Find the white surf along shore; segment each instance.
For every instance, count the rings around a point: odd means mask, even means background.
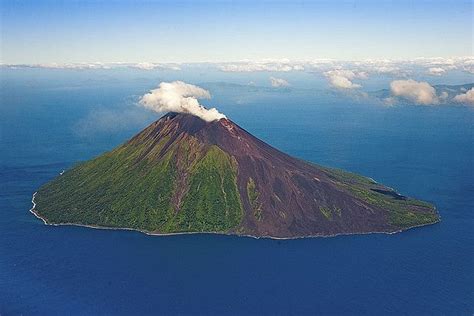
[[[42,220],[44,224],[48,225],[47,221],[38,214],[35,210],[36,204],[34,200],[37,193],[38,192],[34,192],[33,196],[31,201],[33,206],[32,207],[29,211],[36,217],[41,220]]]
[[[122,230],[140,232],[152,236],[174,236],[179,235],[202,234],[207,234],[231,236],[248,237],[256,239],[263,239],[286,240],[309,238],[327,238],[341,236],[359,235],[380,234],[392,235],[415,228],[425,226],[433,225],[438,223],[442,220],[440,216],[438,221],[431,223],[418,225],[391,232],[378,231],[370,232],[342,233],[327,235],[314,235],[304,236],[286,237],[264,236],[257,236],[245,234],[215,232],[187,232],[165,233],[155,233],[132,228],[108,227],[104,226],[90,225],[74,223],[48,223],[46,219],[39,215],[35,208],[36,208],[35,197],[38,192],[34,192],[31,201],[33,206],[29,211],[46,225],[53,226],[76,226],[104,230]]]

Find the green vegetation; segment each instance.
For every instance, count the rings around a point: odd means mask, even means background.
[[[337,184],[341,187],[349,191],[355,196],[373,205],[389,211],[389,220],[391,225],[401,229],[409,227],[437,222],[439,217],[433,205],[426,202],[401,196],[391,189],[383,186],[368,178],[355,174],[336,169],[320,167],[324,170],[329,177]],[[327,214],[329,209],[320,211],[328,218]],[[374,190],[384,191],[383,193]]]
[[[403,210],[393,210],[390,214],[390,222],[394,225],[401,228],[406,227],[410,227],[437,222],[440,219],[436,213],[420,212],[414,212]]]
[[[357,174],[338,169],[319,166],[320,165],[315,165],[319,168],[326,172],[329,177],[337,181],[341,181],[346,182],[357,184],[372,185],[377,184],[374,180]]]
[[[335,206],[332,207],[334,208],[324,207],[320,206],[319,208],[320,212],[324,215],[326,219],[331,220],[332,220],[334,215],[335,216],[341,217],[342,216],[342,212],[341,209]]]
[[[305,234],[311,222],[300,224],[304,220],[315,220],[314,213],[307,216],[306,212],[316,212],[316,220],[323,219],[322,227],[347,229],[343,225],[370,227],[372,215],[390,231],[436,222],[440,219],[433,206],[425,202],[405,197],[371,179],[345,171],[317,166],[317,170],[303,169],[288,170],[288,180],[277,190],[272,190],[270,178],[280,173],[263,168],[262,173],[254,173],[240,189],[237,183],[238,167],[237,160],[219,147],[185,132],[178,132],[181,125],[190,124],[190,130],[194,126],[184,116],[178,125],[165,120],[163,124],[158,121],[123,145],[90,161],[79,164],[40,188],[35,199],[37,212],[50,223],[69,223],[107,227],[127,228],[158,233],[193,232],[274,233],[279,234],[282,222],[289,228],[284,234],[299,235],[298,228],[304,228]],[[243,227],[242,220],[244,213],[241,198],[250,203],[249,216],[253,215],[257,223],[252,223],[252,227]],[[308,171],[309,175],[304,176],[294,170]],[[313,189],[317,191],[313,199],[309,200]],[[240,192],[246,189],[246,195],[240,196]],[[313,187],[313,180],[321,183]],[[282,192],[281,199],[275,192]],[[286,166],[275,164],[279,169]],[[322,170],[327,176],[321,175]]]
[[[73,223],[113,227],[125,227],[152,231],[157,229],[173,215],[173,209],[170,202],[173,193],[176,170],[172,162],[172,152],[158,161],[152,163],[145,159],[140,160],[141,150],[133,147],[120,147],[115,150],[90,161],[77,166],[40,188],[36,197],[37,207],[41,214],[53,223]]]
[[[331,220],[332,218],[332,213],[330,209],[329,208],[320,206],[319,209],[321,212],[326,218],[326,219]]]
[[[258,200],[259,196],[259,193],[256,188],[256,185],[253,179],[250,177],[247,183],[247,193],[249,201],[250,204],[254,212],[254,216],[256,217],[258,221],[262,221],[262,215],[261,202],[260,204]]]
[[[184,200],[178,214],[175,229],[178,231],[203,231],[224,232],[236,227],[240,222],[243,212],[239,193],[237,187],[237,164],[229,155],[216,146],[212,146],[205,155],[193,168],[189,185],[189,191]],[[173,225],[169,226],[173,229]]]
[[[51,223],[74,223],[88,225],[129,228],[153,232],[167,233],[181,231],[227,231],[237,226],[242,216],[242,208],[236,182],[236,162],[216,146],[211,147],[204,155],[194,155],[195,159],[194,163],[184,162],[189,169],[188,191],[180,205],[173,205],[173,197],[177,188],[178,169],[176,159],[193,150],[197,151],[192,141],[181,147],[175,144],[166,150],[165,156],[160,156],[160,152],[167,140],[163,138],[160,142],[152,146],[148,143],[137,145],[128,143],[91,161],[80,164],[40,188],[35,198],[38,212]]]

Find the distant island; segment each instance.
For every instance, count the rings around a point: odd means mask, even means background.
[[[340,234],[391,233],[438,222],[439,216],[434,206],[426,202],[407,197],[369,178],[340,170],[324,167],[289,156],[253,136],[227,118],[208,122],[189,114],[168,113],[124,144],[92,160],[76,165],[40,188],[35,194],[32,212],[48,224],[60,224],[81,225],[100,228],[116,228],[137,230],[151,234],[170,234],[203,232],[277,238],[293,238],[315,236],[331,236]]]

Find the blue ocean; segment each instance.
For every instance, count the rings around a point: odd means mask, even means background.
[[[0,315],[135,315],[139,314],[288,315],[473,315],[474,306],[474,108],[447,106],[384,106],[328,90],[322,80],[308,74],[291,77],[292,87],[272,89],[263,76],[256,75],[251,86],[246,74],[223,75],[216,72],[145,72],[126,70],[83,70],[3,69],[0,83]],[[161,81],[178,79],[196,84],[210,91],[214,98],[203,102],[209,106],[215,106],[243,128],[277,148],[302,159],[363,174],[396,189],[402,194],[429,201],[436,205],[442,220],[439,224],[418,228],[394,235],[376,234],[290,240],[275,240],[201,234],[160,237],[129,231],[101,230],[69,226],[54,227],[45,225],[30,213],[32,195],[37,188],[77,162],[89,159],[111,149],[129,138],[160,116],[136,105],[138,98]],[[367,87],[374,90],[381,89],[375,78]]]

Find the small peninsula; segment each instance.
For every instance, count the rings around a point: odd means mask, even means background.
[[[168,234],[202,232],[277,238],[291,238],[379,232],[392,233],[438,222],[440,217],[432,204],[399,194],[392,189],[360,175],[321,166],[289,156],[253,136],[226,117],[209,122],[190,114],[168,113],[122,145],[96,158],[75,166],[39,188],[34,197],[33,213],[48,224],[67,224],[106,228],[132,229],[152,234]]]

